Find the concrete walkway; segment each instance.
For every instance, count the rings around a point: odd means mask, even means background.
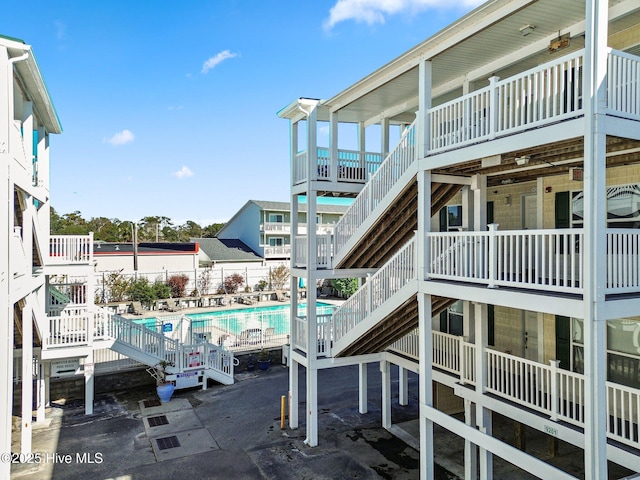
[[[229,386],[215,385],[206,390],[179,391],[168,404],[154,405],[155,390],[143,389],[98,396],[94,415],[84,416],[82,402],[55,403],[49,411],[49,419],[34,429],[33,451],[40,455],[41,463],[14,465],[11,478],[23,480],[62,479],[66,480],[105,479],[132,480],[186,478],[215,479],[416,479],[419,475],[419,452],[380,427],[380,375],[375,364],[369,368],[369,414],[358,414],[358,371],[354,366],[319,372],[319,383],[322,387],[319,402],[319,447],[306,447],[304,429],[280,430],[280,403],[288,388],[288,370],[283,365],[272,365],[268,371],[245,372],[236,375],[236,384]],[[394,408],[394,420],[401,421],[417,418],[417,402],[413,398],[411,406]],[[456,478],[440,469],[437,479],[450,480]],[[304,400],[304,369],[301,369],[301,401]],[[304,405],[301,403],[300,420],[304,424]]]

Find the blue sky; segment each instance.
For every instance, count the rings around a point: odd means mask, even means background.
[[[61,214],[80,211],[84,218],[103,217],[135,221],[147,216],[168,216],[177,226],[190,219],[204,226],[228,220],[248,199],[290,201],[288,122],[277,117],[277,112],[298,97],[329,98],[406,51],[477,6],[478,0],[445,1],[441,0],[245,0],[171,1],[119,0],[92,2],[75,0],[60,2],[38,1],[16,2],[0,16],[0,34],[20,38],[32,46],[65,131],[51,138],[51,205]]]

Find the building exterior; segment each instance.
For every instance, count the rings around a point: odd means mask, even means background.
[[[205,384],[207,377],[223,383],[233,383],[233,354],[206,342],[193,345],[151,330],[94,305],[95,293],[93,235],[65,236],[50,235],[50,136],[63,131],[31,47],[21,40],[0,36],[0,164],[8,175],[0,185],[0,197],[3,203],[0,215],[0,338],[3,343],[0,349],[0,451],[5,455],[15,451],[12,447],[13,413],[19,415],[20,454],[31,454],[34,405],[37,423],[44,421],[49,398],[50,378],[66,373],[82,375],[85,382],[85,412],[90,415],[93,411],[95,351],[108,349],[150,366],[156,365],[163,359],[176,364],[175,373],[184,373],[175,388],[187,388]],[[10,478],[11,462],[3,458],[0,467],[0,478]],[[196,354],[203,362],[189,363],[185,360]]]
[[[321,196],[356,197],[328,239],[312,230],[292,240],[292,295],[301,276],[310,284],[320,278],[362,278],[362,287],[329,318],[315,315],[315,291],[309,290],[306,312],[292,305],[289,426],[299,427],[298,368],[306,367],[306,443],[318,445],[318,369],[357,364],[360,370],[360,412],[366,412],[366,371],[368,363],[379,362],[383,383],[382,425],[392,430],[390,366],[400,367],[399,403],[407,402],[407,370],[419,373],[421,479],[433,478],[434,425],[440,425],[464,439],[465,478],[492,478],[495,455],[541,478],[575,478],[555,466],[492,435],[492,418],[498,414],[583,449],[585,478],[607,479],[607,459],[632,471],[640,471],[638,425],[640,414],[640,223],[640,3],[592,0],[539,1],[492,0],[326,101],[298,98],[278,113],[290,122],[292,231],[298,230],[299,197],[305,196],[307,218],[314,218]],[[341,149],[340,123],[357,124],[359,151]],[[373,125],[381,137],[382,152],[365,152],[365,137]],[[329,146],[317,144],[319,127],[329,126]],[[453,411],[464,412],[464,422],[446,414]]]
[[[162,242],[140,242],[134,252],[133,244],[129,243],[95,242],[94,249],[95,270],[99,273],[104,272],[126,270],[126,271],[139,270],[143,272],[186,271],[197,269],[201,265],[206,265],[212,262],[205,253],[201,251],[199,243],[195,242],[182,243]]]
[[[47,398],[47,381],[50,366],[43,362],[41,353],[49,328],[48,314],[57,315],[61,296],[83,309],[93,296],[86,279],[92,274],[91,236],[49,236],[50,195],[49,184],[50,135],[62,133],[61,125],[30,46],[17,39],[0,36],[0,155],[0,162],[9,178],[0,185],[0,196],[5,207],[0,210],[0,225],[3,239],[0,243],[1,272],[0,285],[0,322],[2,338],[0,380],[2,395],[0,399],[0,420],[3,424],[0,446],[1,452],[11,452],[12,412],[14,408],[14,386],[20,393],[15,409],[21,412],[21,453],[31,453],[32,404],[36,405],[37,421],[43,420]],[[9,478],[10,461],[0,463],[0,477]]]
[[[291,255],[291,237],[292,225],[290,204],[286,202],[264,201],[250,200],[231,218],[217,234],[218,239],[239,239],[266,260],[288,260]],[[316,209],[316,225],[317,233],[321,235],[331,233],[333,226],[341,217],[346,210],[345,206],[326,204],[321,200]],[[301,204],[298,214],[299,235],[304,235],[306,231],[306,204]]]

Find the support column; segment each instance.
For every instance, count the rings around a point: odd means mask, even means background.
[[[400,366],[398,372],[399,386],[399,405],[404,406],[408,405],[408,394],[409,396],[408,387],[408,370]]]
[[[329,129],[330,161],[330,165],[329,169],[331,182],[337,182],[338,178],[338,114],[332,111],[329,115],[329,120],[330,124]]]
[[[385,360],[381,360],[380,363],[381,380],[382,392],[382,404],[381,408],[382,412],[382,427],[386,429],[390,429],[392,424],[391,411],[391,381],[390,366],[389,362]]]
[[[367,375],[368,365],[365,363],[359,363],[359,412],[362,414],[366,414],[368,411],[368,380]]]
[[[292,429],[297,429],[299,425],[298,413],[299,393],[299,385],[298,376],[299,364],[294,358],[290,358],[289,365],[289,427]]]
[[[470,186],[464,185],[461,190],[462,206],[462,231],[468,231],[473,230],[474,206],[474,196],[471,191]]]
[[[307,375],[306,379],[307,383],[306,394],[307,416],[306,414],[307,424],[307,435],[305,441],[306,444],[313,447],[318,445],[318,418],[317,413],[318,407],[317,394],[318,390],[317,377],[318,379],[317,368],[310,363],[307,367]]]
[[[474,308],[475,338],[476,352],[475,365],[476,363],[476,391],[484,395],[487,383],[487,377],[486,350],[488,335],[488,311],[487,304],[483,304],[475,303]],[[493,479],[493,456],[491,452],[483,448],[479,445],[479,453],[480,479]],[[488,409],[481,405],[477,405],[476,410],[476,417],[477,425],[480,431],[488,435],[492,435],[492,412]]]
[[[417,154],[418,160],[424,158],[429,150],[429,146],[430,138],[429,134],[430,130],[430,122],[428,112],[432,105],[432,66],[431,61],[422,58],[419,64],[419,109],[417,127],[417,136],[416,141],[418,149]]]
[[[389,151],[389,119],[385,117],[381,119],[381,151],[383,160],[388,155]]]
[[[46,396],[46,391],[45,370],[44,365],[40,359],[38,359],[37,371],[36,384],[36,422],[41,422],[45,420]]]
[[[584,461],[586,479],[606,479],[608,475],[607,462],[607,431],[608,420],[606,388],[607,374],[605,297],[606,285],[606,233],[606,119],[605,111],[606,103],[608,2],[601,0],[587,0],[585,20],[584,92],[585,124],[584,147],[584,252],[585,263],[584,278],[585,283],[584,300],[584,341],[585,419],[584,434],[585,438]]]
[[[465,480],[477,480],[478,464],[478,455],[477,446],[465,437],[464,465],[465,467]],[[464,400],[465,418],[465,423],[474,428],[476,424],[476,407],[470,400],[466,399]]]
[[[487,231],[487,217],[486,213],[487,195],[487,179],[486,175],[476,175],[472,176],[471,189],[473,192],[473,227],[474,231]]]
[[[85,390],[85,415],[89,415],[93,414],[94,404],[94,352],[92,350],[85,359],[84,368]]]
[[[31,452],[32,442],[33,390],[33,310],[28,296],[22,311],[22,370],[21,375],[22,379],[21,412],[21,453],[26,454]]]
[[[418,293],[419,325],[419,370],[420,436],[420,480],[431,480],[435,477],[434,464],[433,431],[433,422],[426,415],[426,407],[433,407],[432,366],[432,346],[431,323],[432,301],[431,295]]]

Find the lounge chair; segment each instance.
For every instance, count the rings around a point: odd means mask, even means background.
[[[265,341],[269,341],[274,334],[275,332],[275,328],[271,327],[269,327],[265,329],[264,336]]]
[[[286,297],[283,292],[278,290],[277,292],[276,290],[276,299],[281,302],[286,302],[288,301]]]
[[[144,311],[142,304],[139,301],[135,301],[130,304],[130,309],[132,314],[137,315],[143,315]]]

